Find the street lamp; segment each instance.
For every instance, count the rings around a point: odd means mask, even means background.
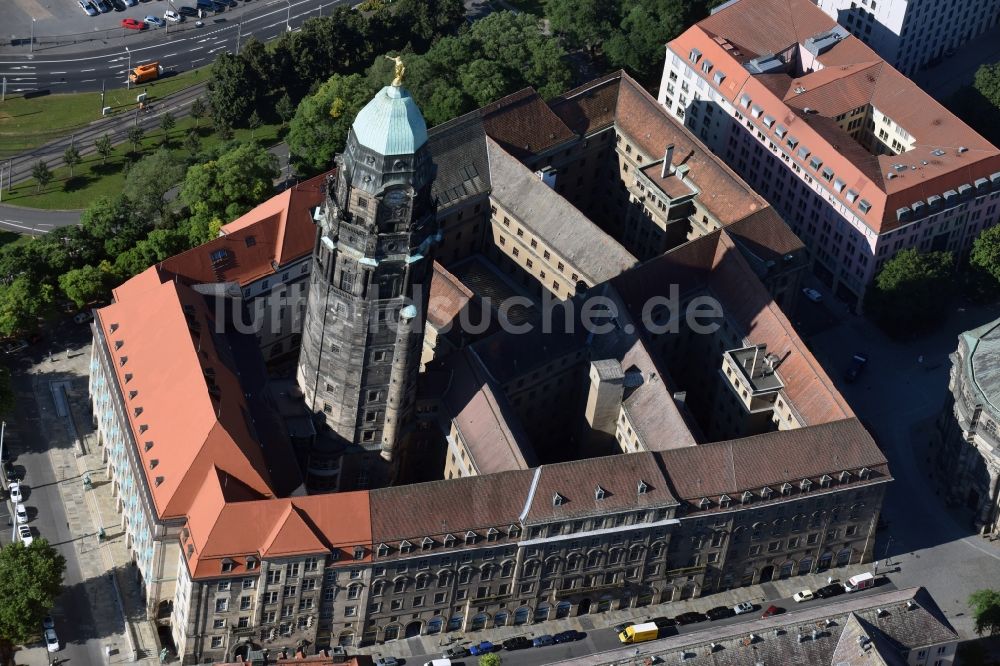
[[[128,56],[128,60],[126,76],[127,89],[130,89],[130,85],[131,81],[129,74],[131,71],[131,53],[129,48],[127,45],[124,47],[126,51]]]
[[[291,0],[286,0],[287,5],[286,22],[286,32],[290,32],[292,30],[290,24],[290,20]]]
[[[32,17],[30,42],[29,43],[29,54],[33,54],[34,31],[34,27],[36,20],[34,17]]]

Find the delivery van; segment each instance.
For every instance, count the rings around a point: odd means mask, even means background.
[[[624,644],[633,644],[657,639],[660,631],[654,622],[646,622],[646,623],[631,625],[625,628],[619,635],[620,642]]]
[[[851,577],[844,585],[845,592],[853,592],[873,587],[875,582],[875,578],[871,571]]]
[[[154,80],[163,74],[163,68],[159,64],[157,60],[153,62],[142,64],[134,68],[129,74],[130,81],[134,84],[142,83]]]

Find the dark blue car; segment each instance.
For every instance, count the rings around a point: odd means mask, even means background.
[[[469,647],[469,653],[475,656],[482,655],[494,652],[496,649],[495,645],[488,641],[483,641],[480,643]]]

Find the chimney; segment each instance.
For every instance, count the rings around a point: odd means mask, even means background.
[[[661,178],[665,178],[671,171],[672,167],[672,159],[675,147],[676,146],[672,143],[666,147],[664,159],[661,171]]]

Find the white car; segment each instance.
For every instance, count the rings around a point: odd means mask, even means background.
[[[58,637],[54,629],[46,629],[44,632],[44,636],[47,648],[49,652],[58,652],[60,649],[60,645]]]
[[[796,602],[802,602],[812,600],[814,597],[813,591],[806,589],[795,593],[793,596],[793,600]]]
[[[815,303],[822,302],[823,298],[822,294],[818,291],[812,288],[806,287],[802,291],[805,296],[811,301]]]
[[[33,539],[30,528],[26,525],[18,525],[18,534],[25,547],[30,546],[33,541]]]
[[[25,508],[23,504],[18,503],[15,508],[16,518],[18,524],[26,524],[28,521],[28,516]]]
[[[734,612],[739,615],[752,612],[754,609],[754,604],[748,601],[738,603],[738,604],[733,607]]]
[[[20,482],[14,482],[9,485],[10,500],[16,504],[22,502],[23,498],[21,490]]]
[[[171,10],[166,10],[164,13],[163,18],[167,21],[175,23],[179,23],[184,21],[184,16],[175,11]]]

